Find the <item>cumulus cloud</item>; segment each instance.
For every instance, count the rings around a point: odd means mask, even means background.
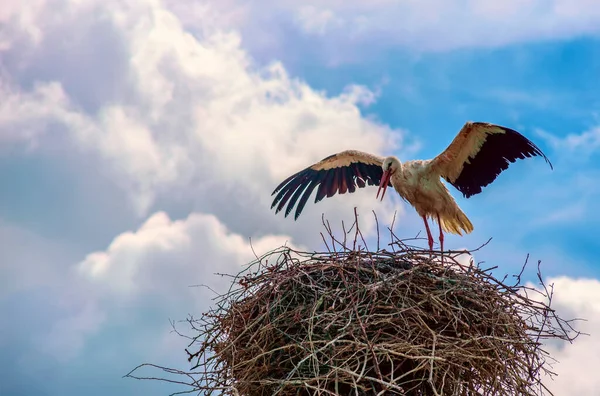
[[[163,342],[167,342],[167,318],[184,319],[188,314],[199,315],[215,295],[229,286],[230,278],[217,275],[217,273],[234,275],[241,270],[241,266],[276,247],[287,246],[298,248],[288,235],[267,235],[252,241],[229,230],[212,214],[193,213],[184,219],[172,220],[164,211],[152,214],[137,230],[123,232],[114,238],[105,250],[93,251],[63,274],[65,279],[56,283],[61,285],[60,290],[54,296],[52,306],[58,313],[57,320],[50,324],[47,332],[33,336],[34,345],[38,351],[63,363],[80,357],[90,337],[100,337],[110,325],[124,328],[120,338],[107,341],[106,348],[118,350],[127,337],[157,337]],[[146,318],[139,313],[149,309],[164,316],[155,320]],[[142,323],[152,323],[147,328]]]
[[[522,41],[572,37],[584,34],[595,34],[599,32],[597,23],[600,18],[600,7],[588,0],[573,1],[555,0],[551,2],[536,0],[524,2],[520,1],[506,1],[501,3],[489,1],[450,1],[432,0],[416,2],[399,2],[384,0],[366,3],[358,1],[325,3],[314,1],[301,3],[283,2],[291,13],[297,7],[310,7],[320,10],[328,10],[344,23],[336,32],[335,39],[342,39],[344,34],[355,39],[369,40],[371,35],[390,44],[398,44],[424,51],[448,50],[469,47],[486,47],[510,44]],[[322,18],[319,12],[313,10],[314,20]],[[307,28],[308,33],[313,31]]]
[[[599,32],[600,6],[592,0],[531,0],[527,1],[515,0],[501,2],[489,1],[447,1],[441,0],[407,1],[378,0],[366,2],[358,0],[342,1],[311,0],[300,2],[289,0],[246,2],[231,0],[219,4],[202,0],[196,0],[184,6],[178,6],[175,12],[186,21],[189,28],[194,29],[194,10],[199,15],[198,9],[207,10],[207,4],[212,4],[228,16],[217,19],[220,26],[235,26],[243,31],[246,44],[257,53],[283,53],[287,50],[285,39],[301,37],[304,45],[309,45],[311,53],[317,53],[330,62],[351,61],[365,62],[375,55],[373,51],[391,47],[400,47],[422,53],[454,50],[468,48],[491,48],[520,43],[556,39],[566,39],[584,36],[597,36]]]
[[[158,198],[163,204],[173,197],[190,201],[199,209],[209,209],[234,228],[241,223],[226,213],[246,212],[243,223],[259,224],[268,211],[271,190],[288,175],[334,152],[356,147],[382,154],[398,153],[404,148],[404,131],[392,129],[362,114],[361,108],[375,101],[375,94],[365,87],[350,85],[341,95],[330,97],[289,76],[280,62],[258,67],[241,47],[238,33],[207,29],[204,37],[195,37],[185,30],[176,15],[156,2],[136,2],[127,7],[119,3],[68,2],[64,5],[70,12],[42,23],[39,41],[30,45],[27,57],[14,45],[4,51],[9,65],[2,75],[2,93],[6,99],[0,107],[0,138],[5,142],[23,142],[41,150],[60,135],[75,143],[83,161],[89,152],[99,155],[103,162],[98,164],[112,173],[116,185],[129,191],[139,215],[144,217]],[[45,64],[37,53],[52,53],[52,48],[65,52],[66,58],[80,56],[76,50],[97,40],[99,36],[115,37],[119,45],[99,47],[102,54],[95,69],[99,74],[84,93],[76,89],[80,71],[53,73],[53,64]],[[371,194],[362,191],[345,198],[345,213],[353,206],[374,202]],[[329,211],[334,221],[343,218],[340,205],[329,202],[320,204],[319,213]],[[84,43],[75,40],[71,45],[47,39],[65,35],[75,27]],[[108,95],[101,88],[115,79],[122,82],[118,97]],[[95,9],[101,16],[85,25],[77,22],[81,14]],[[29,37],[25,28],[16,22],[12,27],[15,41]],[[49,77],[28,86],[24,82],[32,71]],[[38,19],[51,10],[49,3],[39,7]],[[390,214],[391,204],[382,204],[384,212]],[[102,72],[104,67],[112,68],[113,76]],[[74,67],[74,61],[61,61],[67,67]],[[118,68],[106,63],[113,57]],[[88,77],[94,77],[95,71],[85,71]],[[254,205],[258,215],[249,212]]]
[[[289,75],[281,63],[274,62],[259,67],[243,49],[239,33],[220,29],[207,20],[203,34],[191,35],[175,14],[158,2],[39,1],[32,5],[14,5],[2,11],[0,86],[0,153],[19,158],[44,158],[49,176],[67,196],[86,197],[85,221],[74,222],[83,204],[55,206],[43,200],[44,191],[33,190],[41,206],[59,213],[42,213],[30,222],[35,225],[53,217],[56,225],[48,232],[48,245],[59,244],[65,220],[73,225],[67,254],[48,260],[51,250],[42,243],[25,245],[14,228],[4,228],[0,235],[16,249],[2,249],[0,256],[11,263],[1,267],[3,287],[0,296],[0,309],[12,319],[0,326],[2,336],[19,341],[20,349],[3,342],[3,354],[19,364],[11,367],[10,392],[20,392],[28,363],[34,358],[38,372],[46,372],[51,378],[39,377],[37,386],[62,395],[66,385],[49,368],[59,366],[99,373],[83,362],[98,364],[117,377],[140,362],[181,353],[161,346],[160,351],[148,351],[148,345],[167,345],[168,318],[181,319],[189,313],[199,314],[214,295],[208,289],[186,287],[203,282],[218,290],[220,278],[211,276],[215,272],[233,272],[253,257],[252,246],[258,254],[287,242],[317,246],[322,211],[334,225],[351,218],[353,205],[366,214],[363,231],[368,232],[375,191],[363,191],[308,207],[298,223],[270,211],[271,191],[283,178],[336,151],[355,147],[382,154],[399,153],[403,150],[404,134],[364,115],[362,110],[377,98],[367,87],[349,85],[340,95],[330,96]],[[377,205],[382,218],[392,214],[394,204],[389,201]],[[90,253],[81,255],[81,246],[93,246]],[[104,220],[116,217],[127,217],[127,222]],[[83,241],[83,234],[102,238]],[[106,240],[107,226],[114,237]],[[81,185],[89,192],[80,196]]]
[[[115,237],[106,250],[90,253],[76,267],[77,273],[91,283],[105,289],[105,294],[118,301],[150,293],[179,299],[197,292],[185,293],[185,287],[200,282],[215,288],[219,285],[218,277],[213,277],[214,272],[236,274],[241,264],[250,262],[254,258],[254,254],[261,255],[273,248],[286,245],[294,248],[290,236],[278,235],[267,235],[253,241],[231,232],[214,215],[193,213],[183,220],[171,220],[165,212],[157,212],[151,216],[134,232],[125,232]]]
[[[553,308],[557,311],[558,315],[566,319],[579,318],[586,320],[573,323],[576,329],[588,334],[578,337],[573,344],[555,343],[546,346],[548,353],[558,361],[551,367],[557,376],[552,379],[546,379],[546,384],[555,395],[575,395],[590,396],[600,394],[600,378],[596,375],[597,369],[600,365],[600,318],[600,281],[596,279],[583,278],[575,279],[565,276],[548,278],[545,282],[549,285],[554,284]]]

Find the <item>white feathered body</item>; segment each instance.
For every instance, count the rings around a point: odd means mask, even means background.
[[[443,231],[455,234],[462,235],[462,231],[469,233],[473,231],[473,225],[458,205],[446,186],[442,182],[438,173],[431,170],[429,166],[431,160],[415,160],[402,163],[391,177],[391,182],[394,188],[403,199],[413,206],[419,215],[438,221],[438,215]]]

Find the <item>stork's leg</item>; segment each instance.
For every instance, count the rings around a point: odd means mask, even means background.
[[[427,233],[428,238],[428,242],[430,251],[433,251],[433,238],[426,218],[424,215],[422,217],[424,222]]]
[[[440,244],[441,258],[442,264],[443,264],[444,238],[444,236],[442,228],[439,213],[437,216],[437,219],[439,227],[439,236]]]

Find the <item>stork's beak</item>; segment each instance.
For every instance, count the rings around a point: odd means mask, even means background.
[[[377,199],[380,193],[382,189],[383,191],[381,201],[383,200],[391,175],[391,172],[392,171],[388,170],[383,173],[379,187],[376,197]]]

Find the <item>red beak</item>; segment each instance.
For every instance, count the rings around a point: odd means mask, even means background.
[[[383,173],[379,187],[376,197],[377,199],[378,197],[380,192],[383,188],[382,198],[381,196],[381,201],[383,200],[389,181],[391,177],[391,172],[392,171],[388,170]]]

